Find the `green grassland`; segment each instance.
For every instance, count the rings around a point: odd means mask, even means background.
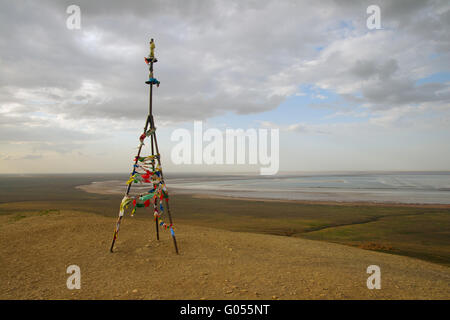
[[[363,205],[319,204],[250,200],[199,198],[183,194],[171,195],[170,204],[174,222],[218,228],[234,231],[260,233],[299,237],[339,243],[368,249],[409,256],[450,266],[450,208]],[[78,185],[88,184],[92,181],[117,179],[126,180],[126,175],[43,175],[26,177],[8,176],[0,176],[0,215],[11,215],[8,224],[32,215],[51,215],[58,214],[60,210],[70,209],[113,217],[117,216],[122,195],[104,195],[87,193],[74,187]],[[140,209],[132,219],[148,219],[153,217],[150,210]]]

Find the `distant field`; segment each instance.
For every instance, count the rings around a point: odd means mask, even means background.
[[[290,202],[271,202],[247,200],[197,198],[190,195],[178,194],[173,196],[170,201],[175,224],[179,221],[185,224],[213,227],[227,230],[300,237],[339,243],[374,250],[409,256],[450,266],[450,208],[393,206],[318,204],[306,204]],[[126,175],[78,175],[52,176],[26,177],[0,176],[0,214],[11,215],[11,221],[38,213],[44,215],[64,209],[85,211],[107,216],[117,216],[118,208],[122,196],[90,194],[73,187],[99,180],[126,179]],[[142,209],[136,213],[137,219],[152,217]]]

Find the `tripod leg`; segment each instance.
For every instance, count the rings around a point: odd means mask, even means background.
[[[155,155],[154,150],[154,137],[155,133],[154,133],[150,135],[151,143],[151,153],[153,157]],[[159,218],[155,217],[155,221],[156,235],[157,240],[159,241],[159,232],[158,219]],[[157,206],[156,201],[155,199],[154,208],[154,213],[157,213]],[[154,127],[153,121],[150,121],[150,128],[153,129]],[[155,169],[154,162],[152,162],[152,166],[153,172]]]
[[[171,232],[173,240],[176,253],[177,254],[179,254],[177,244],[175,235],[172,228],[171,227]]]
[[[170,227],[170,229],[173,240],[176,253],[179,254],[175,235],[172,227]],[[172,225],[173,223],[169,206],[168,200],[166,197],[165,203],[166,201],[167,211],[170,223]],[[156,150],[156,154],[159,155],[159,150],[156,135],[156,133],[153,133],[154,143],[154,145]],[[150,125],[153,129],[154,125],[154,120],[152,115],[150,115]],[[160,158],[158,156],[157,160],[160,168],[162,167]],[[164,182],[164,177],[161,168],[161,178]]]
[[[117,221],[114,233],[114,235],[111,246],[110,251],[112,254],[113,252],[113,250],[116,239],[117,239],[120,226],[121,221],[123,216],[119,216],[118,220]]]
[[[172,237],[176,253],[177,254],[179,254],[178,248],[175,235],[173,229],[171,225],[170,230]],[[165,200],[170,223],[172,226],[172,219],[169,206],[168,199],[166,198]]]
[[[117,238],[121,221],[121,220],[123,216],[123,212],[122,211],[119,215],[118,221],[117,221],[112,242],[110,250],[111,254],[113,251],[114,245]],[[135,166],[138,162],[138,159],[141,153],[142,148],[143,144],[142,143],[139,147],[135,162],[134,163]],[[144,129],[144,133],[147,132],[147,128],[150,122],[150,116],[148,116],[146,122]],[[131,182],[127,187],[126,196],[128,196],[131,186]],[[136,170],[134,167],[131,175],[135,175]]]
[[[158,223],[158,219],[155,215],[155,217],[154,221],[155,219],[156,234],[157,239],[159,242],[159,228]],[[155,208],[156,210],[156,207]]]

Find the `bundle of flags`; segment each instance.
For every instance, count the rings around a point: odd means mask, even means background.
[[[146,194],[142,194],[135,196],[125,195],[121,202],[120,207],[119,216],[123,216],[127,208],[132,205],[131,215],[133,216],[137,207],[148,207],[153,203],[154,211],[154,219],[158,222],[161,227],[170,228],[172,234],[173,232],[173,224],[168,225],[163,221],[162,216],[164,209],[163,201],[168,202],[168,192],[165,184],[162,178],[161,169],[160,165],[155,163],[155,159],[159,159],[159,154],[142,157],[135,157],[134,169],[126,185],[130,185],[134,183],[148,183],[152,185],[152,187]],[[143,146],[145,138],[149,136],[155,132],[155,128],[152,128],[139,137],[140,142]]]

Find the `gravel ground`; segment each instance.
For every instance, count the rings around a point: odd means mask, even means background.
[[[60,211],[43,216],[33,215],[17,219],[10,215],[0,216],[0,299],[7,299],[449,299],[450,268],[410,258],[376,252],[330,243],[294,238],[248,233],[240,233],[186,225],[176,225],[176,233],[181,253],[176,256],[169,231],[160,230],[160,241],[155,241],[155,227],[152,221],[127,216],[123,221],[114,254],[108,253],[116,219],[75,211]],[[66,286],[67,275],[66,268],[70,265],[78,265],[81,269],[81,290],[69,290]],[[381,290],[369,290],[366,285],[367,276],[366,270],[369,265],[378,265],[381,269]]]

